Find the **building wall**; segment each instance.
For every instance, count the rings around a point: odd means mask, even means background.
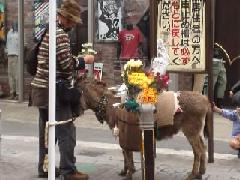
[[[120,82],[121,80],[119,67],[116,62],[117,60],[117,42],[98,42],[95,36],[94,39],[94,43],[95,49],[98,53],[96,56],[96,62],[102,62],[104,65],[103,74],[103,78],[109,85],[113,85]],[[134,22],[137,23],[143,15],[147,8],[148,8],[149,2],[148,0],[123,0],[124,7],[123,8],[123,26],[125,21],[130,19]],[[31,47],[33,43],[33,32],[34,22],[32,8],[33,10],[33,0],[24,0],[24,21],[25,43],[27,47]],[[16,20],[18,16],[17,7],[18,0],[6,0],[7,23],[7,27],[10,27],[12,22]],[[179,89],[184,90],[190,90],[192,82],[191,75],[180,74],[178,78],[182,80],[179,83]],[[86,7],[88,1],[82,1],[82,6]],[[144,38],[145,47],[148,41]],[[94,5],[95,6],[94,11],[96,8],[96,0]],[[95,11],[95,17],[97,17],[97,12]],[[94,32],[96,32],[96,27],[94,27]],[[188,85],[186,88],[186,84]]]

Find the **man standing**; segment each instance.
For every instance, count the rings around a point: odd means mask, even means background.
[[[64,81],[68,87],[70,86],[73,79],[73,61],[70,46],[70,40],[67,32],[73,28],[77,23],[81,22],[80,15],[80,5],[74,0],[65,0],[58,10],[56,34],[56,78]],[[44,144],[44,131],[46,123],[48,120],[48,99],[49,63],[49,32],[47,31],[42,40],[37,57],[38,61],[37,72],[31,84],[32,88],[32,105],[39,107],[39,156],[38,171],[39,177],[47,177],[48,173],[43,170],[44,158],[48,151]],[[74,149],[76,145],[76,129],[72,121],[71,122],[61,125],[56,126],[56,140],[57,138],[60,154],[60,171],[61,179],[68,180],[76,179],[77,180],[88,179],[88,175],[77,171],[75,164],[76,159],[74,156]],[[59,102],[56,106],[56,121],[65,121],[72,118],[72,112],[70,104]],[[84,67],[85,63],[92,63],[95,58],[91,55],[87,55],[81,59],[81,63]]]
[[[18,31],[18,26],[16,22],[12,24],[12,27],[7,34],[7,41],[6,48],[7,46],[8,64],[8,75],[10,90],[10,98],[8,99],[13,99],[17,100],[18,98],[18,59],[19,49],[19,45],[18,36],[19,38]]]

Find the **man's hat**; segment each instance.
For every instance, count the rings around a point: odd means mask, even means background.
[[[82,21],[80,17],[81,10],[79,4],[74,0],[64,0],[61,5],[61,6],[57,11],[59,14],[72,21],[77,23],[81,23]]]

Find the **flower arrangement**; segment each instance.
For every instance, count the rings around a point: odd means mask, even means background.
[[[142,67],[143,65],[141,60],[135,60],[131,59],[124,65],[124,69],[123,76],[124,82],[128,88],[128,92],[130,97],[130,99],[135,98],[140,103],[154,103],[156,102],[156,98],[157,92],[152,86],[155,80],[153,74],[147,74],[144,72]]]
[[[96,52],[93,48],[93,44],[91,43],[84,43],[86,44],[82,44],[82,50],[79,54],[87,55],[88,54],[93,55],[97,54],[97,50]]]
[[[92,57],[98,53],[93,49],[93,44],[91,43],[84,43],[86,44],[82,44],[82,50],[79,52],[77,56],[73,56],[74,59],[77,59],[84,56],[88,56],[89,54],[89,57]]]
[[[84,43],[86,44],[82,44],[82,49],[80,53],[78,54],[85,55],[96,55],[97,53],[93,48],[93,44],[91,43]]]

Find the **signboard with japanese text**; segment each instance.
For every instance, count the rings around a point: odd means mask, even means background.
[[[158,30],[158,38],[161,38],[167,48],[170,59],[169,64],[167,68],[168,71],[183,72],[201,72],[205,71],[206,60],[205,55],[205,46],[206,48],[205,39],[205,4],[203,0],[163,0],[159,2],[158,12],[159,14],[158,19],[159,23]]]
[[[98,20],[98,30],[97,39],[100,40],[116,40],[118,39],[117,34],[118,36],[118,32],[121,28],[122,10],[122,0],[97,0]]]

